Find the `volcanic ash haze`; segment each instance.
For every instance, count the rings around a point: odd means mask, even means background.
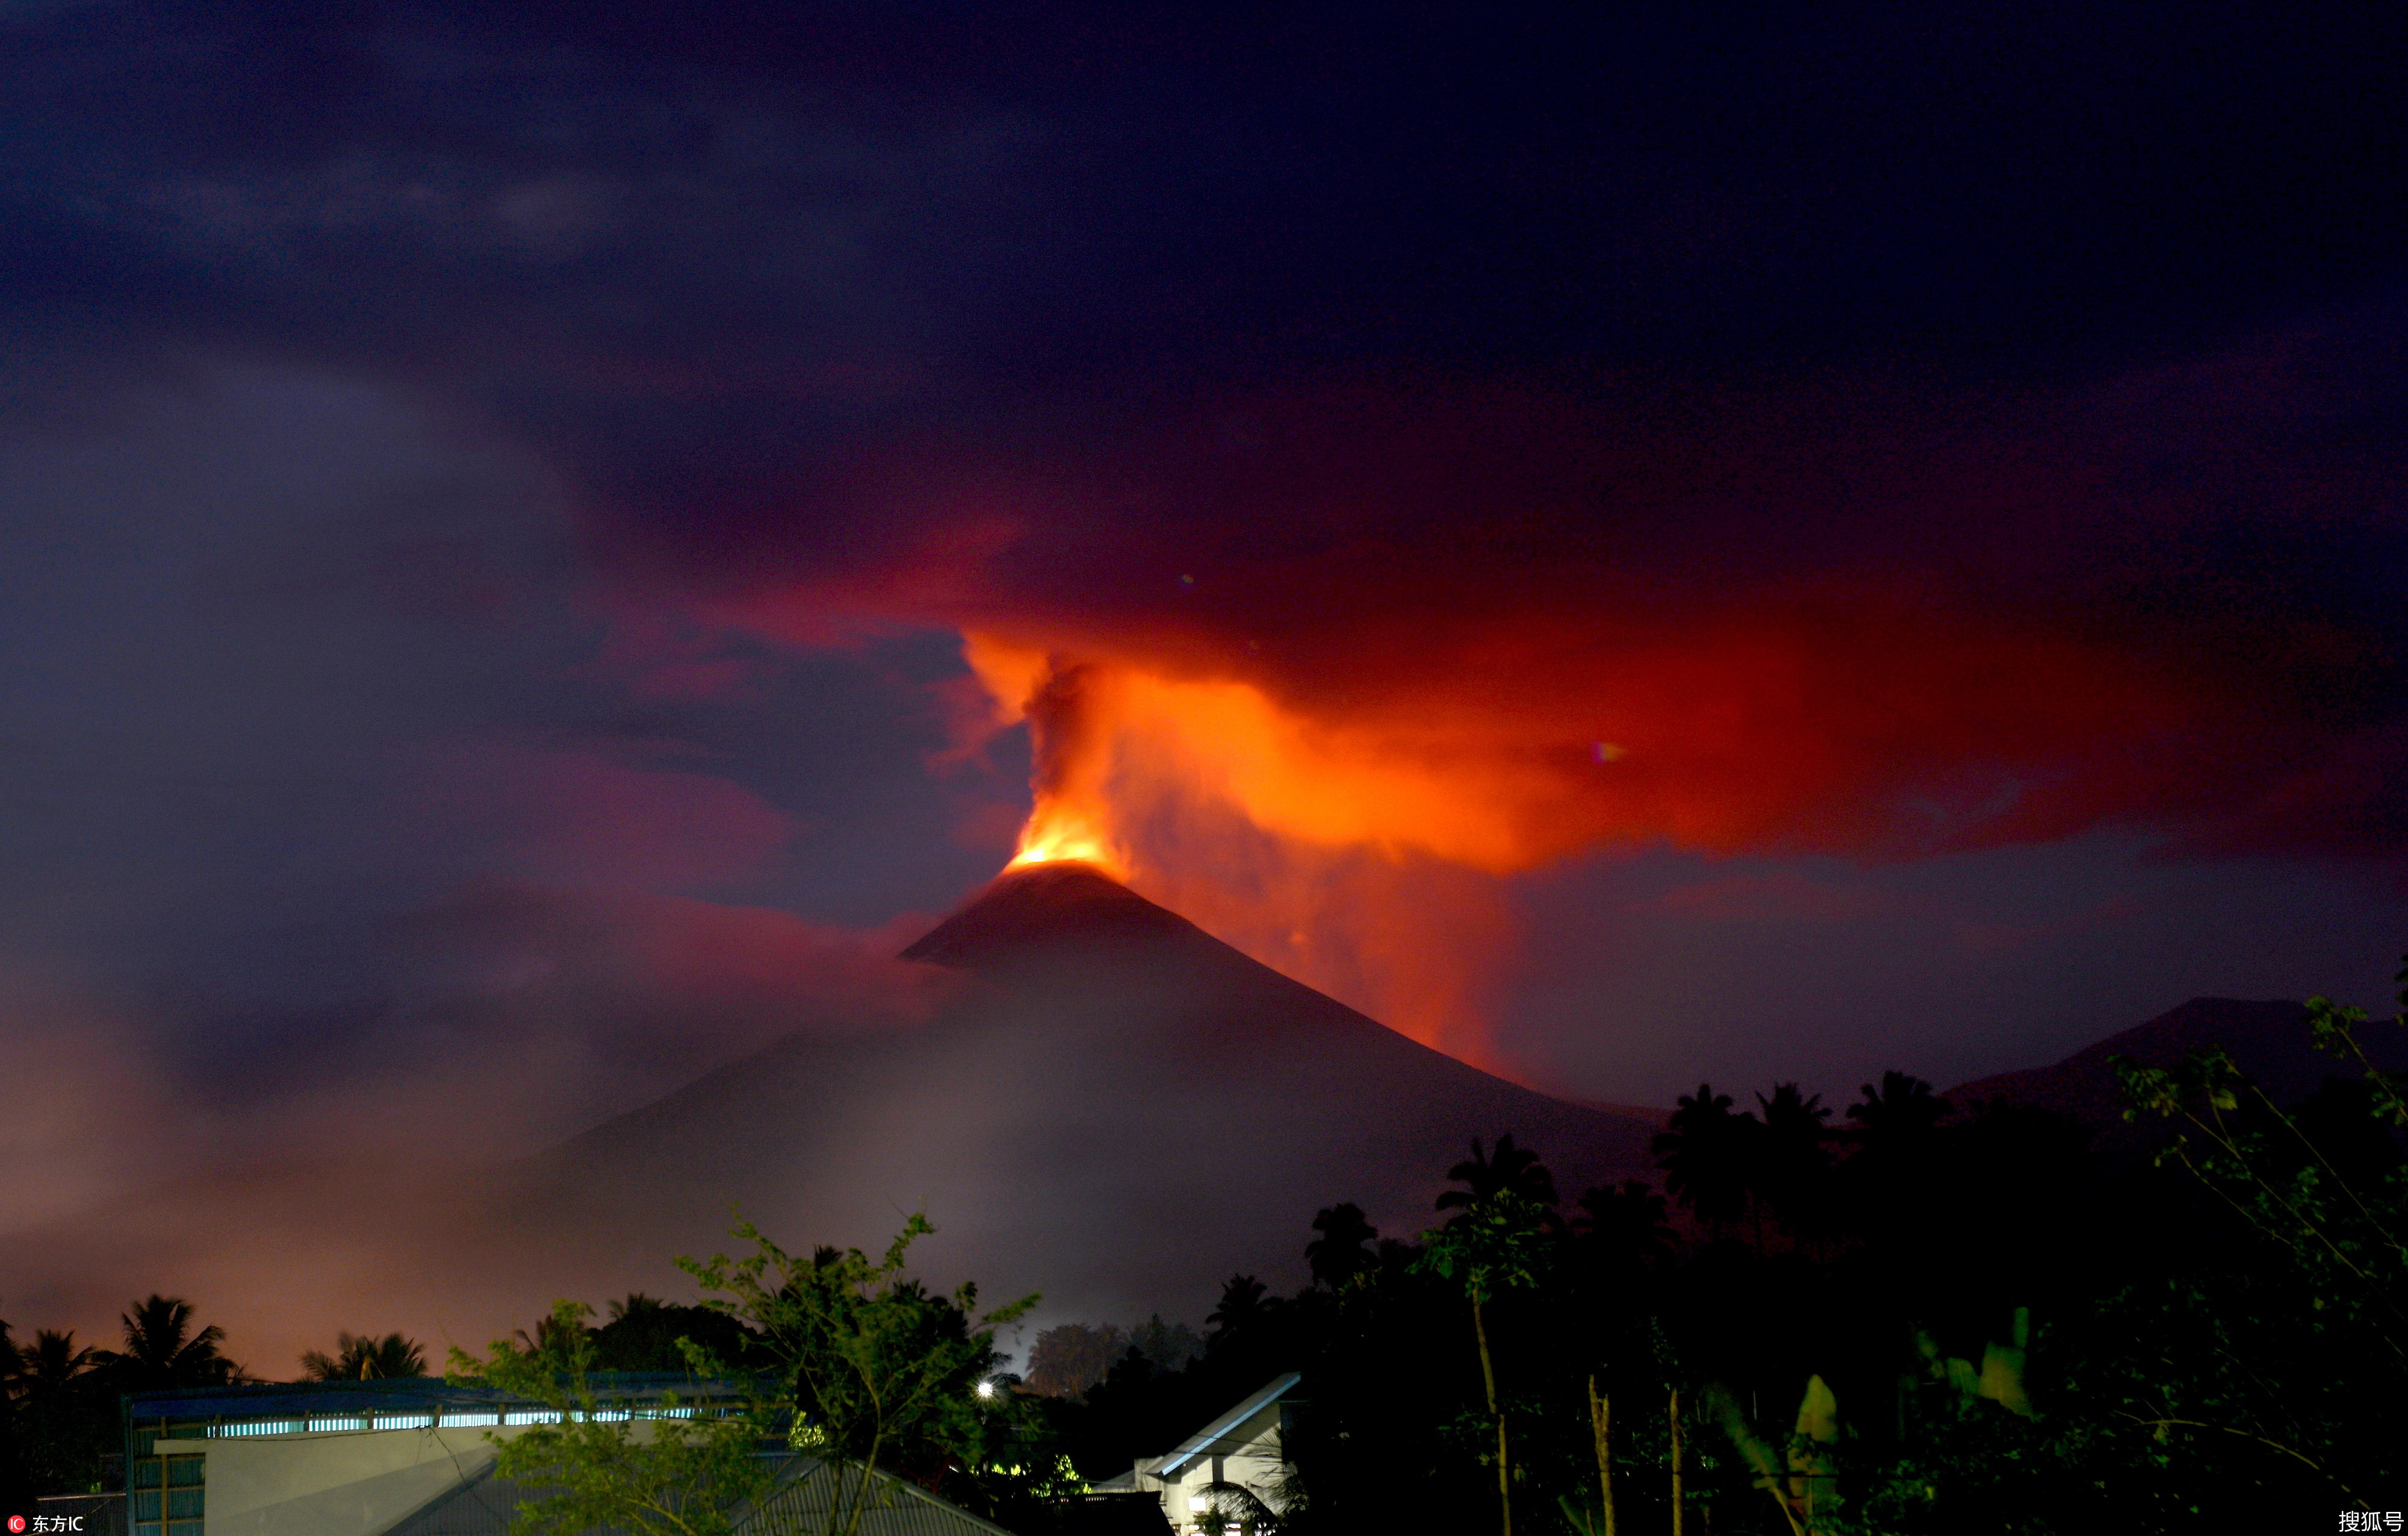
[[[672,1256],[724,1247],[729,1201],[785,1242],[873,1245],[920,1208],[940,1227],[924,1256],[938,1273],[971,1275],[999,1291],[1042,1290],[1048,1314],[1193,1313],[1232,1268],[1293,1284],[1316,1209],[1351,1198],[1387,1233],[1426,1227],[1448,1167],[1467,1155],[1471,1139],[1508,1132],[1543,1153],[1568,1192],[1641,1170],[1651,1127],[1542,1097],[1423,1046],[1242,955],[1085,864],[1054,862],[1012,868],[905,954],[958,974],[962,988],[925,1026],[841,1041],[797,1035],[566,1143],[521,1169],[512,1214],[601,1293],[660,1282]]]

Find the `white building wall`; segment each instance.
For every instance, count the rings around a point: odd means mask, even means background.
[[[489,1429],[471,1428],[396,1429],[157,1442],[157,1455],[206,1453],[204,1536],[378,1536],[435,1499],[482,1471],[495,1454],[485,1434],[513,1437],[521,1428]]]
[[[1281,1437],[1281,1405],[1274,1401],[1221,1437],[1219,1456],[1200,1456],[1187,1462],[1168,1480],[1160,1471],[1168,1457],[1140,1457],[1133,1469],[1133,1485],[1140,1490],[1156,1492],[1174,1531],[1185,1536],[1207,1530],[1203,1513],[1195,1507],[1196,1501],[1211,1500],[1207,1490],[1215,1483],[1239,1485],[1265,1504],[1276,1508],[1275,1486],[1283,1465]]]

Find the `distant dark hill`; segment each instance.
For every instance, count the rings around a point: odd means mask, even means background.
[[[964,976],[961,992],[923,1026],[836,1038],[800,1034],[564,1144],[524,1168],[512,1220],[619,1275],[596,1286],[657,1283],[671,1254],[721,1247],[731,1199],[788,1245],[875,1244],[923,1206],[941,1231],[926,1251],[939,1273],[970,1273],[992,1287],[1047,1292],[1049,1313],[1197,1315],[1233,1269],[1284,1285],[1299,1282],[1312,1215],[1322,1206],[1353,1199],[1388,1233],[1407,1234],[1432,1223],[1432,1199],[1472,1140],[1509,1132],[1543,1154],[1565,1193],[1645,1170],[1650,1125],[1548,1098],[1426,1048],[1259,964],[1087,867],[1050,866],[1007,874],[905,953]]]
[[[2291,1104],[2315,1090],[2327,1074],[2356,1075],[2358,1068],[2314,1050],[2302,1003],[2197,998],[2148,1022],[2086,1048],[2052,1066],[1983,1078],[1950,1090],[1946,1096],[1960,1110],[1986,1100],[2047,1109],[2100,1128],[2122,1125],[2108,1058],[2124,1054],[2152,1067],[2171,1066],[2191,1050],[2212,1044],[2224,1045],[2238,1065],[2281,1103]],[[2360,1029],[2360,1038],[2380,1065],[2394,1069],[2408,1065],[2408,1048],[2397,1025],[2377,1022]]]

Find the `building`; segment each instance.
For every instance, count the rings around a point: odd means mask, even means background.
[[[1282,1375],[1217,1417],[1164,1456],[1139,1458],[1129,1472],[1096,1486],[1098,1491],[1153,1492],[1159,1497],[1165,1517],[1180,1536],[1236,1529],[1248,1531],[1275,1523],[1281,1501],[1279,1484],[1286,1466],[1284,1441],[1299,1373]]]
[[[491,1390],[432,1380],[382,1380],[214,1388],[129,1395],[125,1400],[126,1536],[505,1536],[524,1490],[495,1473],[494,1436],[508,1437],[532,1425],[559,1421],[555,1412]],[[863,1536],[1010,1536],[1004,1530],[899,1480],[881,1476]],[[681,1376],[613,1375],[595,1379],[603,1412],[636,1419],[712,1413],[714,1392]],[[779,1489],[739,1521],[739,1529],[783,1531],[825,1506],[842,1473],[813,1458],[781,1454]]]

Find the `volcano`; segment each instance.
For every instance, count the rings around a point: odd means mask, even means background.
[[[1258,963],[1088,866],[1051,863],[1010,871],[904,952],[904,959],[944,969],[954,990],[924,1024],[838,1035],[802,1032],[565,1143],[523,1169],[513,1224],[547,1229],[562,1261],[580,1249],[597,1290],[663,1285],[671,1255],[724,1249],[731,1202],[790,1249],[828,1242],[876,1249],[910,1211],[924,1210],[939,1231],[914,1257],[934,1277],[974,1275],[996,1294],[1042,1290],[1047,1316],[1197,1315],[1232,1270],[1283,1286],[1299,1283],[1314,1212],[1345,1199],[1362,1205],[1383,1233],[1404,1237],[1433,1224],[1433,1199],[1474,1140],[1507,1134],[1541,1153],[1565,1194],[1646,1170],[1651,1125],[1545,1097],[1427,1048]]]

